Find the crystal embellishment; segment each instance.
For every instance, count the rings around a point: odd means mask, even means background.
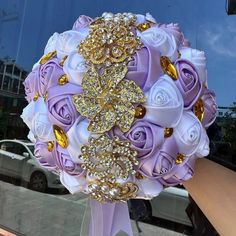
[[[118,66],[112,66],[105,69],[100,76],[95,67],[91,67],[84,76],[82,83],[83,93],[78,95],[74,95],[73,100],[75,106],[77,110],[81,115],[86,117],[91,120],[88,129],[89,131],[97,133],[103,133],[109,130],[116,125],[124,132],[127,132],[130,128],[134,120],[135,114],[135,108],[133,104],[138,103],[144,103],[146,100],[142,90],[137,86],[135,82],[123,79],[128,71],[127,66],[123,65]]]

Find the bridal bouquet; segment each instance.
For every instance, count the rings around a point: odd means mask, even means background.
[[[204,52],[192,48],[177,24],[160,24],[150,14],[140,15],[129,13],[117,14],[105,13],[100,17],[93,19],[86,16],[79,16],[72,29],[61,33],[54,33],[49,39],[42,56],[24,82],[26,97],[29,103],[23,111],[22,118],[29,128],[29,139],[35,142],[35,155],[40,164],[49,170],[59,172],[61,182],[71,193],[82,192],[89,194],[91,198],[103,203],[114,203],[123,202],[133,198],[141,198],[150,199],[156,196],[167,186],[173,186],[187,180],[193,176],[195,159],[209,155],[209,140],[206,133],[206,128],[214,122],[217,109],[214,92],[208,89],[207,81],[206,60]]]

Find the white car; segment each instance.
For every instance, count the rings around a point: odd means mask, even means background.
[[[36,191],[45,192],[48,188],[65,189],[61,183],[58,174],[51,172],[40,166],[34,155],[34,144],[29,141],[25,140],[0,140],[0,174],[6,176],[16,178],[14,179],[19,179],[29,184],[29,188]]]

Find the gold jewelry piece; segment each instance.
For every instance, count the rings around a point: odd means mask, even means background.
[[[186,156],[186,155],[179,153],[177,154],[179,155],[177,155],[175,163],[178,164],[180,164],[185,160]]]
[[[34,95],[33,100],[33,101],[37,101],[40,96],[39,92],[38,92]]]
[[[68,83],[68,78],[66,74],[62,75],[58,80],[58,85],[66,85],[64,84]]]
[[[44,64],[48,61],[54,57],[55,57],[57,52],[55,51],[51,51],[53,52],[50,52],[42,57],[39,63],[42,64]]]
[[[138,87],[134,81],[127,80],[123,79],[128,71],[127,66],[123,65],[112,66],[105,69],[100,76],[94,66],[92,67],[85,73],[82,83],[83,93],[78,95],[73,96],[73,102],[78,112],[82,115],[90,119],[91,121],[87,130],[97,133],[103,133],[109,130],[116,125],[124,132],[127,132],[130,128],[133,122],[135,115],[135,108],[132,103],[138,103],[147,101],[140,87]]]
[[[68,139],[63,129],[56,125],[53,125],[53,127],[54,135],[58,144],[63,148],[67,148],[68,146]]]
[[[53,151],[54,145],[54,141],[49,141],[47,144],[48,151],[51,152]]]
[[[177,80],[178,78],[177,70],[176,69],[174,65],[169,58],[165,56],[161,56],[160,61],[160,63],[165,73],[170,76],[173,80]]]
[[[138,165],[138,161],[136,159],[137,153],[138,152],[130,148],[130,142],[126,141],[121,141],[118,137],[110,138],[104,134],[96,139],[92,137],[89,140],[89,144],[81,147],[81,154],[78,158],[83,161],[82,168],[87,171],[87,174],[100,180],[104,182],[110,181],[111,182],[115,182],[117,178],[126,180],[130,174],[135,174],[134,166]]]
[[[204,116],[204,104],[201,98],[199,99],[198,99],[194,106],[194,109],[193,109],[196,116],[200,121],[201,122],[203,120]]]
[[[173,128],[165,128],[164,131],[164,137],[166,138],[170,137],[173,133]]]
[[[124,184],[114,183],[108,182],[94,181],[96,182],[91,182],[88,186],[88,190],[91,195],[92,198],[98,201],[103,202],[112,202],[123,201],[125,202],[130,199],[135,197],[139,189],[137,185],[133,183],[129,182],[128,182]]]
[[[80,43],[79,48],[79,52],[87,61],[97,65],[106,63],[106,66],[110,66],[112,62],[113,63],[120,63],[130,58],[141,45],[140,39],[135,35],[133,26],[135,22],[135,15],[131,14],[130,15],[118,14],[114,15],[111,13],[106,13],[103,17],[99,18],[90,25],[91,30],[87,38]]]

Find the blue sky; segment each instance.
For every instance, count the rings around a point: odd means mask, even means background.
[[[71,28],[73,23],[80,14],[86,14],[94,17],[101,14],[105,11],[120,12],[131,12],[143,14],[149,12],[160,22],[165,23],[176,22],[180,24],[181,28],[191,43],[192,47],[205,51],[207,58],[208,80],[209,87],[216,92],[218,105],[223,106],[230,106],[236,98],[236,16],[227,16],[225,9],[225,1],[223,0],[151,0],[121,0],[117,1],[113,0],[89,0],[85,1],[77,0],[43,0],[39,1],[33,0],[0,0],[0,58],[7,57],[15,59],[20,66],[30,71],[33,64],[42,54],[45,45],[48,39],[55,31],[62,32]]]

